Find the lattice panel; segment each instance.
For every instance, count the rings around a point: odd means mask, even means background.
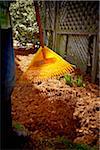
[[[45,3],[46,17],[46,21],[45,19],[46,23],[45,21],[46,27],[46,29],[50,30],[54,30],[55,16],[55,1],[50,1],[52,2],[46,1]]]
[[[88,37],[86,36],[72,36],[70,35],[68,39],[67,54],[67,58],[66,56],[67,60],[68,60],[72,63],[74,64],[81,69],[81,70],[86,71],[87,67],[88,51]]]
[[[83,2],[69,1],[67,2],[63,1],[61,2],[57,2],[58,12],[58,20],[57,24],[58,28],[58,31],[79,32],[97,32],[98,30],[98,24],[99,26],[98,20],[99,10],[98,6],[99,8],[98,2],[91,2],[93,1],[89,2],[90,1],[86,2],[87,1]]]

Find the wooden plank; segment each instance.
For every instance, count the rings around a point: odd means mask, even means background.
[[[66,45],[65,52],[67,55],[67,51],[68,41],[68,35],[66,35]]]
[[[97,38],[98,37],[94,36],[93,43],[93,51],[92,64],[92,73],[91,71],[92,82],[95,82],[96,77],[97,65],[97,60],[98,52],[98,48],[96,44],[97,42]]]
[[[56,29],[56,16],[57,12],[56,11],[57,7],[56,4],[57,5],[55,1],[55,6],[54,17],[54,28],[52,29]],[[53,32],[53,38],[52,49],[55,49],[55,42],[56,34],[56,30],[51,31]]]
[[[55,20],[56,18],[55,23],[55,32],[54,45],[53,46],[55,50],[57,46],[57,37],[58,25],[58,12],[59,4],[56,0],[55,5]]]
[[[97,35],[99,33],[96,33],[92,32],[94,33],[86,32],[56,32],[56,34],[60,34],[65,35],[63,34],[68,35],[89,35],[89,36],[93,35]],[[50,29],[46,29],[48,28],[44,29],[48,31],[53,31],[54,33],[54,30]]]
[[[89,36],[93,35],[97,35],[97,33],[92,33],[88,32],[84,33],[86,32],[57,32],[57,34],[61,34],[70,35],[91,35]]]

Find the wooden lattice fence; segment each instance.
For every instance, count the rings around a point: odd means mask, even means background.
[[[45,9],[45,18],[44,22],[45,28],[45,40],[47,37],[49,47],[51,48],[61,55],[70,62],[74,64],[78,67],[83,71],[86,72],[86,71],[90,72],[92,76],[92,80],[94,81],[97,73],[97,58],[98,52],[97,45],[98,41],[97,34],[98,36],[99,24],[98,22],[99,18],[99,2],[95,1],[68,1],[45,1],[44,5]]]

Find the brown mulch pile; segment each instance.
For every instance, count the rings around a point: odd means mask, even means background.
[[[85,80],[86,86],[87,87],[77,87],[75,86],[71,87],[67,85],[63,79],[50,79],[47,81],[41,82],[34,84],[26,82],[26,83],[21,82],[17,82],[20,76],[25,70],[33,57],[34,56],[30,54],[26,56],[18,55],[16,55],[16,62],[17,66],[16,73],[16,80],[17,80],[12,97],[12,115],[14,120],[22,124],[28,129],[33,140],[37,142],[42,138],[46,139],[46,138],[50,137],[51,138],[55,137],[58,135],[62,136],[66,136],[69,139],[77,143],[97,144],[98,140],[99,120],[98,115],[99,117],[99,99],[100,101],[98,87],[96,84],[89,83],[89,81]]]

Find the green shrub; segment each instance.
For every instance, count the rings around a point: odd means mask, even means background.
[[[35,15],[35,11],[33,3],[33,0],[16,0],[16,2],[12,3],[10,7],[11,16],[12,20],[13,31],[14,35],[14,39],[20,42],[21,45],[26,45],[26,43],[32,43],[36,42],[33,40],[35,40],[34,33],[38,33],[38,28]]]

